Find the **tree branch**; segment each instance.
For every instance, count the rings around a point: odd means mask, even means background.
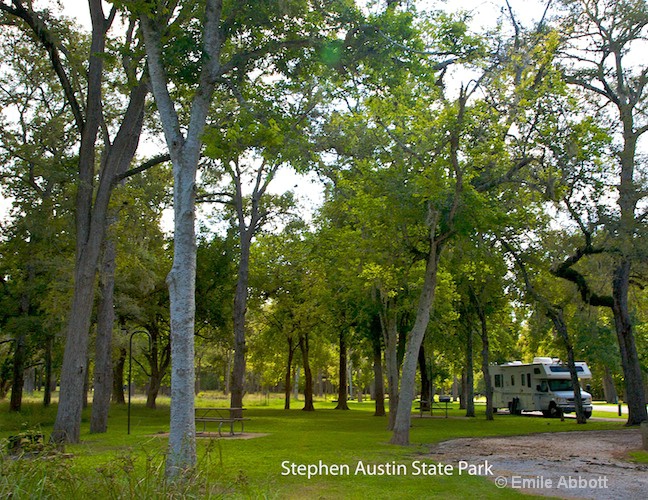
[[[117,183],[127,178],[147,170],[162,163],[170,161],[170,155],[166,153],[154,157],[146,161],[137,167],[131,169],[124,172],[120,174],[115,177],[114,182]]]

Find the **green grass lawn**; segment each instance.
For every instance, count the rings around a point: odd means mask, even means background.
[[[495,421],[486,421],[479,405],[477,418],[467,419],[454,403],[448,417],[418,418],[416,411],[412,419],[411,445],[406,447],[389,445],[390,433],[386,429],[386,418],[373,417],[373,402],[350,402],[351,411],[334,410],[333,402],[317,401],[315,412],[302,412],[300,401],[293,401],[294,409],[285,411],[281,399],[249,395],[246,400],[246,432],[264,435],[250,439],[198,439],[198,465],[196,475],[191,482],[172,485],[164,484],[164,457],[168,440],[161,434],[168,431],[168,400],[161,399],[158,410],[145,409],[142,399],[134,400],[131,418],[131,434],[127,435],[127,407],[112,406],[109,422],[109,432],[105,434],[89,434],[89,411],[85,412],[80,444],[67,446],[64,455],[46,458],[16,460],[3,456],[0,477],[0,497],[41,498],[182,498],[379,498],[464,498],[468,495],[479,498],[514,498],[521,495],[517,491],[499,489],[487,478],[464,475],[416,475],[415,461],[425,461],[431,444],[457,437],[508,435],[560,431],[621,429],[624,422],[590,422],[583,427],[570,418],[563,421],[524,416],[497,415]],[[7,401],[0,404],[0,438],[6,451],[6,438],[23,430],[38,430],[49,436],[55,417],[56,407],[44,409],[38,402],[27,402],[21,414],[9,414]],[[359,463],[381,465],[405,474],[364,475],[355,473]],[[212,394],[200,396],[197,406],[229,406],[226,398]],[[318,466],[321,462],[329,467],[329,475],[319,473],[309,477],[297,474],[299,467]],[[339,470],[349,474],[333,475],[333,464],[340,466]]]

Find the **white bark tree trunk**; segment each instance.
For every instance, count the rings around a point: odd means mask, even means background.
[[[146,49],[151,84],[173,166],[174,183],[174,256],[172,268],[167,278],[170,296],[171,334],[171,406],[169,448],[166,467],[167,479],[174,480],[181,478],[183,472],[194,467],[196,462],[194,399],[195,376],[194,363],[195,291],[196,257],[195,214],[195,188],[197,168],[201,153],[203,132],[220,65],[221,33],[219,28],[222,5],[222,0],[206,0],[203,35],[204,62],[192,102],[188,129],[184,135],[180,126],[179,118],[169,91],[169,81],[162,60],[162,33],[166,28],[167,19],[163,16],[142,14],[141,23]]]

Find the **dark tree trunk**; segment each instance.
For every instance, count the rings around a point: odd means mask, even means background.
[[[394,430],[399,399],[399,387],[400,359],[398,353],[398,345],[399,339],[396,306],[391,299],[384,301],[380,316],[381,330],[384,347],[384,352],[388,394],[389,400],[388,430]]]
[[[156,401],[163,379],[166,374],[170,361],[170,354],[171,350],[170,339],[163,335],[157,323],[154,321],[146,325],[146,330],[148,331],[150,340],[150,349],[146,355],[149,366],[149,383],[147,391],[147,398],[146,407],[152,409],[156,409]],[[162,348],[160,351],[160,345],[164,343]]]
[[[45,357],[44,361],[45,367],[44,393],[43,398],[43,405],[47,407],[51,404],[52,382],[52,349],[53,339],[51,336],[47,336],[45,343]]]
[[[626,425],[637,425],[648,420],[648,412],[646,404],[646,397],[643,385],[642,373],[629,312],[628,298],[631,264],[630,259],[624,259],[615,269],[613,281],[613,309],[615,324],[615,328],[620,349],[621,359],[625,382],[625,401],[628,406],[628,419]]]
[[[112,237],[107,237],[104,243],[104,253],[99,288],[100,295],[99,299],[97,325],[97,335],[95,343],[94,390],[90,427],[90,433],[103,433],[107,432],[110,401],[112,389],[112,336],[115,317],[114,310],[115,243]]]
[[[307,333],[301,337],[299,343],[302,354],[305,381],[304,396],[305,401],[304,404],[303,411],[313,411],[315,410],[313,402],[313,379],[309,359],[309,340]]]
[[[121,347],[119,353],[118,357],[115,361],[113,367],[113,382],[112,401],[113,403],[122,405],[126,404],[124,393],[124,372],[127,353],[127,348]]]
[[[247,306],[247,293],[249,273],[249,259],[251,240],[251,235],[241,226],[241,244],[239,270],[234,302],[234,357],[232,378],[231,385],[231,397],[230,402],[232,408],[243,408],[243,403],[245,380],[245,361],[246,355],[245,322]],[[234,417],[242,417],[242,411],[238,415],[233,414]]]
[[[573,388],[575,409],[576,411],[577,423],[584,424],[587,422],[583,408],[581,390],[575,363],[575,359],[572,345],[569,336],[567,326],[565,322],[562,310],[555,306],[547,307],[547,314],[550,318],[558,335],[564,344],[567,354],[567,363]]]
[[[346,335],[344,331],[341,331],[339,335],[339,376],[338,399],[337,405],[335,409],[342,410],[349,410],[347,399],[347,388],[348,384],[347,377],[347,354]]]
[[[23,389],[25,381],[24,377],[24,373],[27,360],[27,339],[25,333],[20,333],[16,338],[14,344],[15,348],[14,351],[12,381],[12,390],[9,408],[10,412],[21,412]],[[21,316],[27,317],[30,315],[31,303],[29,294],[26,292],[21,296],[20,303]],[[34,267],[28,264],[26,272],[28,285],[35,279],[35,274]]]
[[[374,416],[386,416],[384,394],[384,380],[382,366],[382,352],[379,331],[377,335],[373,335],[372,339],[373,355],[374,388],[375,406],[375,411]]]
[[[474,396],[474,366],[473,343],[473,332],[472,325],[469,321],[466,332],[467,335],[466,350],[465,387],[464,397],[466,406],[466,417],[475,417]]]
[[[604,373],[602,382],[603,384],[604,397],[607,403],[614,404],[618,403],[618,396],[612,375],[610,367],[606,364],[604,368]]]
[[[9,410],[12,412],[20,412],[21,410],[24,381],[24,375],[26,355],[26,339],[24,334],[19,334],[14,343],[14,351],[12,371],[12,386]]]
[[[427,363],[425,355],[425,350],[424,345],[422,342],[419,352],[418,360],[421,380],[421,402],[425,401],[430,402],[431,386],[428,372]]]
[[[461,374],[460,386],[459,401],[459,408],[465,410],[466,408],[466,396],[467,392],[466,377],[466,371],[465,366]]]
[[[90,363],[90,359],[88,356],[86,363],[84,374],[83,388],[82,399],[82,408],[88,408],[88,393],[90,389],[90,378],[89,371]]]
[[[289,411],[290,407],[291,398],[292,382],[292,375],[291,377],[294,352],[293,341],[292,337],[287,337],[288,347],[288,355],[286,367],[285,382],[285,396],[284,409]]]
[[[487,319],[486,313],[479,298],[471,286],[470,291],[471,301],[476,311],[480,321],[480,334],[482,345],[481,357],[482,361],[481,365],[485,385],[486,399],[486,420],[494,420],[493,403],[493,390],[489,367],[489,337]]]
[[[481,326],[482,356],[482,372],[485,384],[486,400],[486,420],[494,420],[493,403],[493,390],[489,367],[489,340],[487,320],[483,310],[479,307],[479,314]]]

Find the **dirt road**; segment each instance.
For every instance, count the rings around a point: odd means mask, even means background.
[[[432,448],[431,459],[446,463],[457,463],[462,460],[471,463],[482,463],[486,461],[491,465],[493,474],[488,476],[500,487],[518,489],[541,495],[568,498],[631,500],[645,500],[648,496],[648,465],[633,463],[628,460],[628,452],[641,448],[641,435],[638,429],[627,430],[548,433],[535,435],[476,439],[472,438],[456,439],[441,443]]]

